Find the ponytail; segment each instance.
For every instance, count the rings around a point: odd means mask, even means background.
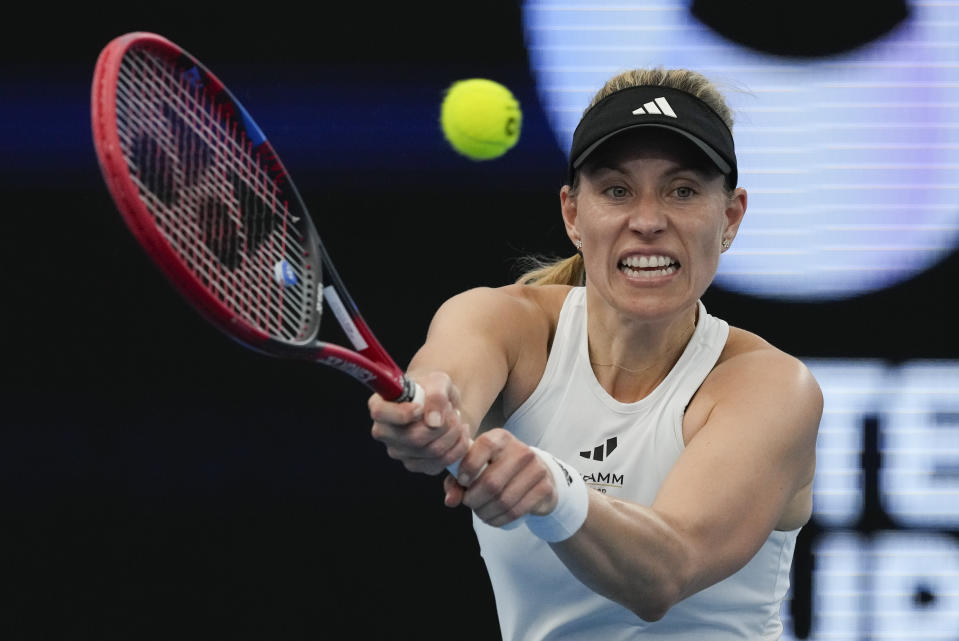
[[[585,269],[582,255],[578,253],[569,258],[550,260],[537,257],[527,257],[521,260],[521,264],[524,273],[515,281],[516,284],[533,285],[543,285],[558,284],[580,286],[585,284]]]

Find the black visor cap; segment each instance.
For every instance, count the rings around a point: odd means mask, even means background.
[[[606,141],[624,131],[642,127],[657,127],[673,131],[684,136],[700,148],[726,178],[726,183],[731,189],[737,185],[738,175],[733,137],[730,130],[716,112],[705,103],[687,92],[662,86],[637,86],[618,91],[600,101],[585,113],[573,135],[567,178],[571,184],[574,175],[590,154]]]

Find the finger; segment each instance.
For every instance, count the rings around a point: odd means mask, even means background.
[[[381,442],[399,456],[426,455],[425,450],[431,446],[436,440],[446,435],[446,433],[426,427],[421,421],[406,425],[398,425],[377,422],[372,425],[371,432],[373,438]]]
[[[493,462],[480,478],[467,491],[463,500],[464,504],[471,508],[481,519],[493,525],[499,525],[513,520],[525,514],[555,493],[550,474],[531,450],[525,448],[520,456],[514,456],[504,461]]]
[[[367,400],[371,418],[375,421],[401,425],[405,425],[421,419],[423,415],[423,406],[418,403],[409,402],[397,403],[387,401],[378,394],[374,394]]]
[[[431,449],[440,458],[445,468],[459,462],[467,453],[472,442],[470,425],[461,421],[457,411],[456,425],[436,439]]]
[[[481,508],[474,511],[481,520],[494,527],[501,527],[527,515],[534,514],[538,506],[551,501],[555,504],[555,488],[551,479],[545,477],[538,480],[526,479],[518,482],[526,486],[513,488],[512,483],[504,494],[497,500],[489,502]]]
[[[496,428],[481,435],[472,443],[459,465],[457,476],[459,483],[465,487],[469,487],[477,478],[486,473],[487,466],[494,461],[499,459],[506,447],[512,443],[520,443],[508,432],[500,428]]]
[[[406,431],[398,431],[387,426],[378,431],[395,433],[395,438],[381,437],[380,440],[387,444],[397,456],[402,457],[431,459],[437,461],[443,468],[461,459],[466,453],[469,447],[469,426],[464,424],[445,430],[430,429],[421,423],[409,427]]]
[[[392,456],[401,461],[405,469],[410,472],[419,473],[434,476],[441,474],[446,469],[442,462],[437,459],[433,458],[410,456],[402,456],[404,457]]]
[[[445,490],[444,503],[446,506],[451,508],[459,506],[462,502],[464,494],[464,488],[458,484],[452,476],[448,475],[444,480],[444,492]]]
[[[420,383],[424,391],[424,411],[425,421],[428,426],[435,428],[443,426],[451,419],[451,413],[459,402],[459,394],[448,375],[442,372],[433,372],[423,377]]]
[[[437,432],[428,428],[421,422],[414,421],[408,424],[399,424],[379,421],[375,421],[371,427],[371,435],[374,439],[387,445],[401,449],[422,447],[440,436]]]
[[[440,473],[450,465],[463,457],[469,446],[469,427],[464,424],[454,429],[440,430],[428,428],[422,421],[408,426],[397,426],[386,424],[375,423],[371,431],[373,438],[383,443],[390,458],[402,461],[407,470],[435,475]]]

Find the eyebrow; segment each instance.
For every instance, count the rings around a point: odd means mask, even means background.
[[[721,174],[718,168],[714,168],[707,164],[696,166],[685,164],[678,164],[673,168],[667,170],[664,174],[668,177],[685,172],[690,172],[695,174],[705,180],[710,179]],[[610,171],[622,174],[628,173],[623,168],[622,163],[606,162],[599,162],[592,166],[590,170],[593,174],[602,171]]]

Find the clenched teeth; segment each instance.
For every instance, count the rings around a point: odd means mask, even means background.
[[[621,263],[622,266],[637,268],[662,268],[674,264],[676,261],[669,257],[665,256],[632,255],[624,259]]]
[[[641,278],[650,278],[659,276],[663,276],[674,273],[677,269],[676,265],[671,265],[667,267],[658,269],[637,269],[635,270],[625,266],[621,268],[622,270],[627,276]]]
[[[620,264],[620,268],[627,276],[634,277],[654,277],[667,275],[675,272],[678,267],[678,263],[673,259],[667,256],[659,255],[655,256],[641,255],[631,255],[624,259]]]

